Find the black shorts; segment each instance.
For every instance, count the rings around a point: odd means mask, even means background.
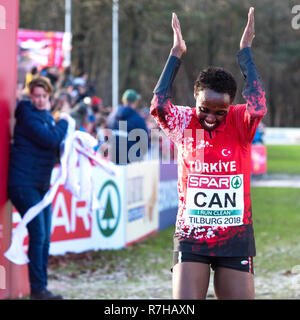
[[[178,251],[174,251],[173,255],[173,268],[177,263],[188,262],[198,262],[207,264],[211,266],[213,270],[219,267],[229,268],[254,274],[253,257],[226,257],[208,256],[204,256],[196,254],[185,252]]]

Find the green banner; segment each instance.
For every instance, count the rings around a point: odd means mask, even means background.
[[[242,215],[242,210],[202,210],[188,209],[187,212],[188,215],[203,216],[213,216],[211,217],[220,216],[235,216]]]

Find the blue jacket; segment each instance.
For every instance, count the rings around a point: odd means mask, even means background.
[[[141,157],[147,153],[148,139],[148,130],[144,118],[135,110],[128,106],[120,105],[116,113],[112,114],[108,121],[107,127],[113,131],[115,138],[115,142],[112,148],[112,161],[118,164],[125,164],[130,162],[130,159],[128,157],[128,152],[132,146],[140,141],[141,137],[137,136],[135,141],[128,140],[128,136],[132,129],[140,129],[144,130],[145,134],[142,138],[147,137],[147,146],[141,142],[141,149],[138,145],[135,155],[141,160]],[[126,127],[123,128],[119,121],[126,121]],[[123,146],[125,148],[127,145],[127,149],[123,150]]]
[[[10,152],[9,175],[8,186],[29,186],[39,188],[46,191],[50,185],[51,172],[54,166],[58,154],[59,146],[63,139],[67,130],[68,125],[66,120],[59,120],[56,124],[50,112],[46,110],[39,110],[34,107],[30,100],[22,100],[18,105],[15,113],[16,123],[14,130],[14,141],[11,147]]]

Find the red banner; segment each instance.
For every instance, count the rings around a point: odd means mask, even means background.
[[[0,41],[2,50],[0,50],[0,299],[21,296],[27,293],[29,289],[28,285],[27,266],[18,267],[10,263],[4,258],[3,254],[7,249],[10,243],[11,237],[11,215],[9,205],[7,199],[7,186],[10,136],[10,117],[14,112],[16,101],[17,53],[17,36],[18,24],[19,4],[19,0],[1,0],[0,5]]]
[[[266,146],[264,145],[259,144],[255,145],[252,145],[251,154],[251,164],[252,168],[251,170],[252,174],[263,174],[267,173],[267,155]]]
[[[32,61],[32,65],[44,67],[51,66],[63,67],[63,60],[64,56],[63,51],[63,44],[65,33],[63,32],[51,32],[30,30],[18,29],[18,36],[19,58],[26,54],[26,59],[30,59]]]
[[[86,201],[77,200],[69,191],[65,190],[63,185],[59,186],[59,187],[52,203],[52,220],[51,243],[71,240],[91,238],[92,224],[92,218],[88,210]],[[21,217],[15,208],[13,208],[13,228],[16,227],[21,219]],[[28,247],[28,235],[24,240],[24,246]]]

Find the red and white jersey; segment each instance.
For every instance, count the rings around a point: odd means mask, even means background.
[[[226,119],[221,125],[211,132],[202,129],[198,119],[195,108],[174,105],[168,100],[163,105],[163,115],[157,110],[158,97],[154,96],[150,112],[158,124],[172,141],[176,143],[178,151],[178,182],[179,202],[175,236],[179,249],[187,242],[193,244],[193,251],[197,251],[203,255],[230,256],[250,256],[255,255],[255,248],[252,224],[252,217],[250,187],[250,168],[251,144],[258,125],[264,114],[252,116],[249,112],[245,104],[230,106]]]

